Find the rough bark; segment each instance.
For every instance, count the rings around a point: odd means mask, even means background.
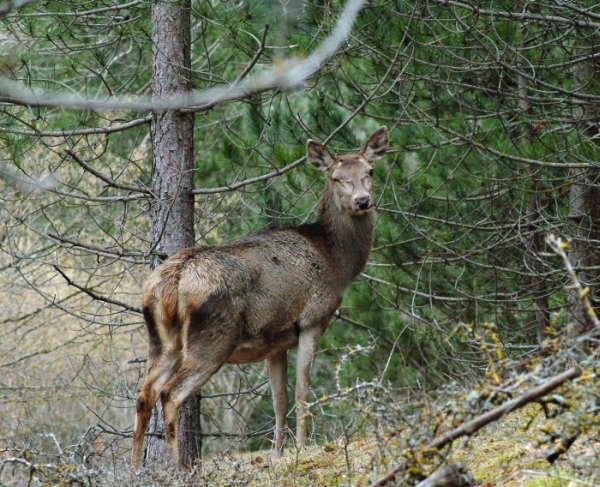
[[[551,326],[546,280],[539,255],[540,251],[541,233],[535,222],[539,220],[540,214],[538,207],[538,194],[539,180],[536,172],[532,166],[528,165],[526,169],[532,195],[529,205],[529,213],[526,217],[531,236],[530,246],[526,249],[526,259],[528,267],[532,274],[529,279],[534,301],[536,327],[538,342],[541,345],[547,335],[547,329]],[[529,114],[531,106],[528,96],[528,80],[523,76],[518,76],[519,94],[519,107],[523,116]],[[528,129],[523,139],[523,144],[528,145],[532,143],[534,138],[534,129]]]
[[[152,224],[151,239],[153,252],[151,268],[158,266],[164,257],[173,254],[179,250],[194,245],[193,154],[193,135],[194,121],[193,114],[170,110],[164,110],[153,113],[152,135],[153,147],[153,169],[152,190],[156,199],[152,209]],[[155,99],[171,95],[184,95],[191,92],[192,85],[190,77],[190,0],[154,2],[152,10],[153,30],[153,92]],[[200,398],[199,394],[190,397],[180,410],[179,428],[180,432],[180,458],[183,464],[191,464],[201,456]],[[166,453],[166,444],[160,435],[149,435],[146,452],[147,461],[153,462],[163,460]],[[159,405],[154,412],[148,433],[162,432],[162,412]]]
[[[569,256],[583,285],[591,287],[591,300],[593,305],[598,306],[597,300],[600,273],[593,268],[600,266],[600,253],[597,246],[600,241],[600,190],[599,186],[600,174],[597,170],[571,169],[572,184],[570,188],[570,219],[576,228],[572,233],[573,241]],[[598,52],[599,47],[589,40],[581,40],[576,55],[583,60],[574,67],[574,89],[577,94],[597,94],[600,89],[600,66],[598,61],[591,56]],[[600,108],[596,103],[588,102],[575,106],[574,117],[581,135],[599,144],[600,142]],[[569,319],[573,335],[578,335],[583,329],[592,325],[579,304],[579,296],[570,295],[568,299],[569,309]]]

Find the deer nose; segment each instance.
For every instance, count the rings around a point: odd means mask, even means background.
[[[368,197],[360,197],[355,199],[355,201],[359,209],[364,210],[369,208],[370,206],[370,198]]]

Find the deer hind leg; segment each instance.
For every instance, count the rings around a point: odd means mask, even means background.
[[[301,331],[299,338],[297,357],[296,403],[297,411],[297,436],[296,440],[298,449],[304,446],[309,421],[307,403],[308,403],[310,388],[310,373],[314,356],[318,348],[321,332],[319,328],[315,326],[315,329]]]
[[[171,447],[174,461],[179,465],[178,424],[178,411],[183,402],[194,392],[200,389],[222,366],[228,360],[236,346],[234,328],[217,324],[211,324],[208,328],[202,323],[191,322],[184,347],[184,358],[180,368],[177,372],[162,389],[160,396],[162,401],[165,427],[165,438]],[[194,330],[193,325],[197,325]]]
[[[287,389],[287,351],[283,351],[269,358],[267,362],[269,376],[272,392],[275,417],[276,421],[275,432],[275,436],[277,456],[281,458],[283,451],[285,434],[286,418],[289,403]]]
[[[140,466],[143,448],[145,434],[153,409],[157,402],[162,388],[174,374],[179,366],[180,361],[180,357],[179,353],[173,353],[159,356],[157,358],[149,357],[150,362],[148,375],[136,402],[136,416],[133,439],[132,462],[133,468],[137,470]]]

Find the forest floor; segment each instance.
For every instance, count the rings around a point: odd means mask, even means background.
[[[43,463],[30,461],[27,454],[6,462],[0,470],[0,486],[79,485],[93,487],[155,487],[160,486],[179,487],[206,486],[309,487],[334,486],[367,487],[373,484],[394,486],[398,485],[414,487],[428,474],[446,465],[461,463],[474,480],[464,485],[483,487],[557,487],[600,486],[600,438],[591,434],[579,436],[573,445],[552,464],[546,460],[549,446],[540,441],[548,429],[548,421],[539,405],[530,404],[484,427],[466,441],[456,440],[450,449],[433,453],[435,461],[413,462],[413,472],[409,469],[387,483],[376,483],[412,455],[406,448],[415,430],[411,428],[399,429],[385,435],[377,441],[373,436],[358,438],[345,445],[340,441],[306,447],[299,452],[286,451],[282,459],[275,459],[272,451],[260,451],[230,454],[205,454],[202,467],[190,472],[179,468],[154,465],[133,474],[129,472],[125,458],[129,455],[126,450],[111,462],[99,462],[86,467],[59,461]],[[446,431],[443,424],[435,436],[443,435]],[[415,424],[417,428],[427,426]],[[415,465],[423,466],[420,470]]]
[[[531,405],[513,413],[481,430],[466,442],[457,441],[447,456],[447,463],[462,462],[475,479],[472,485],[485,487],[600,486],[600,438],[580,437],[570,449],[551,465],[546,459],[546,447],[539,446],[538,438],[544,423],[539,406]],[[309,447],[299,453],[287,452],[281,460],[272,459],[270,452],[256,452],[210,459],[206,458],[202,473],[188,474],[186,483],[183,473],[180,479],[182,485],[197,485],[194,481],[211,485],[237,485],[290,487],[327,486],[346,486],[365,487],[383,476],[403,459],[390,456],[383,462],[375,441],[366,438],[354,441],[344,447],[334,443]],[[133,484],[141,486],[163,484],[159,478],[153,477],[154,482],[143,475]],[[403,481],[398,484],[392,483],[386,485],[410,485]],[[417,485],[420,479],[416,477],[411,485]],[[170,485],[180,485],[176,481]]]

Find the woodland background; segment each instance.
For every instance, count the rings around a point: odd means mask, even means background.
[[[276,75],[314,51],[333,30],[345,4],[336,0],[164,1],[16,1],[0,3],[0,444],[3,475],[43,476],[43,462],[126,472],[136,397],[145,374],[146,335],[140,312],[141,287],[152,266],[181,247],[226,242],[270,224],[297,224],[314,219],[323,178],[303,161],[307,138],[326,142],[331,152],[355,151],[381,124],[390,129],[390,152],[375,168],[377,235],[369,264],[350,289],[321,343],[312,372],[313,404],[312,443],[337,444],[411,424],[425,444],[443,421],[461,422],[577,363],[583,366],[587,384],[563,393],[559,413],[586,407],[587,426],[577,423],[569,435],[549,429],[543,441],[551,444],[598,430],[597,329],[577,295],[564,287],[571,282],[563,264],[543,241],[549,232],[570,240],[567,253],[593,306],[600,300],[600,7],[593,1],[373,0],[364,5],[345,41],[318,71],[295,83],[277,82]],[[227,367],[214,377],[190,407],[206,455],[270,448],[274,421],[264,363],[245,367]],[[241,91],[234,97],[194,102],[185,96],[205,90],[240,86],[264,73],[273,83]],[[146,102],[153,96],[180,95],[178,105],[158,108]],[[446,397],[438,423],[430,400]],[[396,458],[379,444],[381,466]],[[373,481],[383,470],[373,469],[365,474]]]

